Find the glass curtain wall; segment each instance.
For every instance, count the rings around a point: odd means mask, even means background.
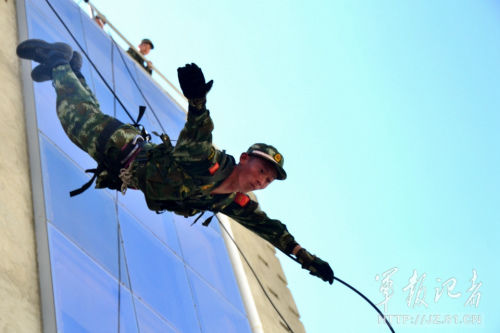
[[[33,85],[40,154],[51,273],[57,331],[65,332],[251,332],[225,245],[218,224],[214,222],[207,228],[198,223],[191,228],[191,220],[169,213],[157,214],[148,210],[142,193],[128,189],[126,196],[111,191],[90,189],[71,199],[68,192],[79,187],[90,179],[84,170],[95,167],[96,163],[67,138],[56,115],[56,95],[50,82]],[[167,94],[152,81],[150,76],[131,59],[71,0],[19,0],[25,3],[28,36],[53,42],[62,40],[81,52],[78,45],[47,3],[52,5],[80,45],[101,73],[102,78],[85,57],[82,71],[99,102],[103,112],[112,115],[125,122],[132,122],[124,109],[116,100],[105,82],[114,90],[133,118],[137,117],[139,106],[147,106],[146,114],[141,122],[149,131],[167,132],[173,140],[177,137],[185,122],[186,114]],[[142,89],[143,96],[134,82]]]

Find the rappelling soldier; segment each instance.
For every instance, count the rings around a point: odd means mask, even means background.
[[[335,275],[328,263],[313,255],[297,243],[284,224],[278,220],[269,218],[259,207],[252,191],[266,188],[274,180],[284,180],[287,176],[283,166],[285,160],[275,147],[262,143],[254,144],[237,159],[212,145],[213,124],[206,106],[206,97],[214,81],[206,82],[201,69],[193,63],[177,69],[180,86],[189,103],[186,123],[174,146],[166,134],[161,134],[162,144],[150,143],[136,125],[126,124],[101,112],[97,100],[87,85],[81,72],[82,56],[65,43],[48,43],[41,40],[31,39],[20,43],[17,48],[17,56],[40,63],[31,72],[32,79],[38,83],[51,80],[57,95],[57,114],[66,133],[73,142],[97,161],[99,167],[95,170],[96,187],[115,189],[125,192],[127,188],[141,190],[144,194],[148,207],[155,211],[167,210],[187,217],[207,211],[225,214],[271,243],[286,254],[294,255],[304,268],[314,275],[331,284]],[[88,182],[87,186],[72,193],[77,195],[92,183]]]

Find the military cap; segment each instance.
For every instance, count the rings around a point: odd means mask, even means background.
[[[141,44],[144,43],[149,44],[151,47],[151,49],[154,49],[154,46],[151,40],[146,38],[142,40],[141,43]]]
[[[247,151],[247,154],[258,157],[262,158],[271,162],[275,168],[277,172],[277,179],[282,180],[286,179],[287,175],[284,169],[283,170],[284,161],[283,157],[274,146],[263,143],[256,143],[249,147]]]

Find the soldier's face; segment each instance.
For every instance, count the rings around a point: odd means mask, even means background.
[[[139,48],[139,50],[142,55],[148,55],[151,50],[151,45],[147,43],[142,43],[138,46]]]
[[[252,156],[244,153],[240,156],[239,169],[239,178],[238,176],[240,191],[243,192],[247,192],[266,188],[275,178],[276,180],[277,172],[270,162],[258,157]]]

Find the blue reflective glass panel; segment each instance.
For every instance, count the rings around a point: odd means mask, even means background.
[[[184,266],[180,258],[150,232],[143,227],[129,214],[119,207],[119,217],[123,235],[126,260],[130,274],[131,285],[134,293],[180,331],[185,332],[199,332],[199,327],[192,301],[192,297]]]
[[[78,43],[72,40],[76,44],[80,44],[84,49],[86,48],[85,41],[85,36],[84,32],[82,28],[82,12],[78,5],[74,1],[70,0],[46,0],[42,2],[49,2],[57,13],[58,14],[54,16],[60,16],[52,22],[49,21],[49,23],[53,23],[57,22],[56,29],[69,35],[71,34],[66,30],[69,29],[69,30]],[[50,9],[51,13],[54,12]]]
[[[115,43],[113,51],[114,53],[114,74],[116,85],[116,91],[119,97],[126,101],[126,105],[133,109],[134,113],[137,114],[138,106],[141,105],[146,105],[142,96],[141,92],[138,88],[138,83],[134,67],[135,63],[133,59]]]
[[[131,114],[132,118],[136,119],[139,105],[144,105],[142,97],[133,82],[135,78],[135,73],[131,72],[132,76],[127,72],[124,63],[131,65],[129,56],[121,53],[113,41],[88,17],[83,17],[82,19],[86,36],[87,37],[88,53],[93,63],[93,66],[88,59],[84,59],[84,67],[92,68],[94,84],[97,92],[96,95],[101,105],[101,110],[105,113],[116,117],[124,122],[129,122],[133,121],[124,113],[120,114],[123,110],[118,101],[122,102],[126,109]],[[103,101],[101,102],[101,93],[110,93],[110,87],[120,99],[116,101],[116,109]]]
[[[42,135],[40,135],[42,167],[47,214],[47,218],[64,233],[113,274],[117,276],[118,259],[117,252],[117,219],[114,201],[108,191],[91,189],[73,198],[69,197],[69,191],[85,183],[90,178]]]
[[[46,1],[34,0],[27,0],[26,3],[27,12],[28,30],[30,38],[40,38],[50,42],[63,41],[70,44],[76,48],[77,43],[73,39],[60,20],[62,20],[76,40],[80,44],[85,48],[85,42],[81,22],[81,10],[73,1],[65,0],[48,0],[61,18],[60,19],[54,14],[53,10],[48,6]],[[50,35],[40,35],[37,26],[32,25],[33,20],[37,20],[38,23],[45,26],[44,32],[48,32]]]
[[[136,310],[140,301],[135,298],[133,298],[128,289],[120,285],[119,293],[120,307],[120,328],[119,333],[136,333],[143,330],[138,329],[139,324],[138,323],[140,320]]]
[[[141,333],[159,333],[157,332],[166,333],[171,333],[179,332],[172,327],[168,322],[161,318],[161,316],[153,312],[153,309],[149,307],[141,301],[135,301],[136,307],[137,315],[139,323],[139,328]]]
[[[49,240],[51,255],[51,262],[58,331],[63,332],[117,332],[118,307],[118,283],[65,237],[53,227],[49,226]]]
[[[195,272],[188,270],[189,277],[194,291],[196,306],[202,327],[204,332],[215,332],[236,333],[251,332],[248,320],[245,314],[230,303],[217,291],[200,279]]]
[[[121,205],[147,228],[151,231],[171,249],[179,255],[181,252],[176,229],[173,220],[173,214],[169,212],[165,212],[161,214],[157,214],[157,213],[148,209],[142,192],[137,190],[132,190],[128,189],[125,196],[121,195],[118,195],[118,199]]]
[[[198,273],[210,284],[222,294],[237,308],[244,312],[244,308],[239,291],[224,241],[219,233],[209,228],[202,226],[200,221],[192,227],[191,225],[193,218],[186,219],[180,216],[175,216],[174,218],[179,237],[184,258],[187,264]],[[217,223],[215,217],[211,223]]]
[[[88,168],[95,167],[96,163],[87,153],[77,147],[67,136],[63,129],[57,116],[56,109],[55,93],[51,83],[34,84],[35,99],[35,105],[37,112],[37,117],[39,125],[39,129],[55,144],[62,150],[74,161],[82,168]],[[68,180],[68,184],[71,184],[72,180]]]
[[[186,118],[186,113],[180,109],[178,105],[171,99],[165,93],[156,83],[152,81],[149,75],[138,71],[137,75],[138,77],[138,82],[145,94],[149,104],[151,113],[147,114],[149,120],[152,124],[152,128],[157,131],[162,131],[159,125],[160,122],[166,132],[173,140],[177,138],[184,125]]]
[[[112,43],[109,37],[88,17],[84,16],[82,19],[83,27],[86,39],[87,53],[94,65],[83,55],[83,68],[95,70],[94,66],[96,66],[99,71],[106,81],[113,87],[112,60]],[[96,73],[93,80],[102,80]]]
[[[137,315],[134,309],[139,301],[132,298],[128,290],[122,286],[118,290],[118,282],[101,269],[92,259],[83,253],[80,249],[53,226],[49,225],[49,241],[51,253],[51,261],[58,332],[117,332],[118,317],[120,321],[120,333],[133,333],[138,332]],[[118,309],[118,300],[120,304]]]

